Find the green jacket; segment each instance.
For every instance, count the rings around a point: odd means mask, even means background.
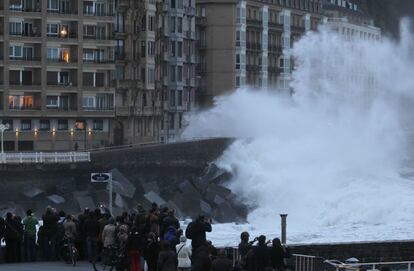
[[[24,231],[26,234],[35,235],[36,235],[36,225],[38,224],[38,220],[34,217],[32,216],[28,216],[23,219]]]

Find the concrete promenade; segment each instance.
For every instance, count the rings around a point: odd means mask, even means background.
[[[72,265],[57,261],[58,262],[42,262],[26,263],[4,264],[0,264],[0,270],[3,271],[89,271],[93,270],[92,264],[88,262],[79,262],[74,268]]]

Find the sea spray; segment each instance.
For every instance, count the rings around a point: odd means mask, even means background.
[[[408,30],[408,24],[403,24],[401,41],[397,42],[386,39],[380,41],[350,39],[322,28],[319,32],[309,33],[296,43],[291,52],[296,64],[291,85],[294,94],[288,98],[276,89],[258,90],[241,89],[229,96],[217,98],[214,108],[188,117],[189,125],[183,135],[188,137],[211,136],[226,136],[238,138],[217,162],[219,166],[233,172],[234,178],[228,186],[253,209],[249,215],[250,230],[276,235],[280,213],[288,213],[289,239],[294,242],[362,240],[414,238],[414,231],[403,230],[414,226],[414,182],[400,177],[400,170],[407,157],[406,131],[410,126],[409,110],[414,104],[409,102],[414,96],[414,39]],[[234,226],[236,231],[242,230],[239,226]]]

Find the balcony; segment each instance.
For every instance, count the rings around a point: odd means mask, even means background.
[[[305,32],[305,28],[301,26],[293,26],[292,24],[291,28],[291,32],[299,33],[301,34]]]
[[[247,24],[248,27],[252,27],[261,28],[263,23],[262,22],[262,21],[254,19],[248,19],[246,20]]]
[[[77,66],[77,59],[72,59],[54,58],[49,58],[48,60],[47,58],[48,65],[57,66]]]
[[[268,26],[270,28],[275,30],[279,30],[282,31],[283,29],[283,25],[278,23],[272,22],[269,21]]]
[[[41,85],[40,82],[36,82],[28,84],[26,83],[14,82],[10,82],[9,85],[11,90],[39,90],[41,89]]]
[[[77,110],[77,108],[76,107],[66,106],[61,106],[53,107],[47,106],[46,109],[49,112],[61,113],[65,113],[76,112]]]
[[[107,106],[109,107],[82,107],[82,110],[88,112],[114,112],[115,110],[116,109],[112,106]]]
[[[11,40],[16,41],[28,41],[33,43],[36,42],[41,42],[41,35],[40,31],[36,31],[36,32],[27,33],[21,32],[11,32],[9,33],[10,37]]]
[[[247,64],[246,67],[246,71],[255,72],[257,72],[261,70],[261,66],[257,65]]]
[[[48,34],[47,37],[48,41],[57,42],[73,42],[77,43],[77,39],[78,37],[77,33],[72,32],[72,33],[67,34],[66,36],[54,35]]]
[[[32,105],[20,106],[16,106],[10,105],[9,107],[9,111],[13,111],[17,112],[22,111],[37,111],[41,110],[41,106],[37,105],[37,106]]]
[[[36,67],[41,66],[41,58],[39,57],[16,57],[10,56],[9,58],[11,65],[21,65],[25,67]]]
[[[201,17],[197,16],[196,19],[196,25],[205,27],[206,25],[207,27],[207,18],[205,17]]]
[[[83,59],[83,63],[86,64],[115,64],[115,60],[113,59]]]
[[[196,9],[193,7],[185,7],[185,14],[188,16],[195,16],[196,12]]]
[[[78,13],[79,12],[75,9],[69,8],[53,9],[49,8],[47,10],[48,16],[52,17],[55,16],[73,15],[77,15]]]
[[[186,85],[189,86],[194,87],[196,86],[195,79],[196,78],[187,78],[186,81]]]
[[[189,63],[196,63],[196,59],[195,55],[186,55],[186,62]]]
[[[58,90],[73,91],[77,91],[77,84],[72,82],[61,83],[53,82],[47,82],[47,89]]]
[[[262,45],[260,43],[256,43],[248,42],[246,44],[246,48],[249,50],[255,50],[260,51],[262,49]]]
[[[268,73],[273,74],[280,74],[283,70],[282,68],[276,67],[268,66]]]
[[[282,48],[279,46],[269,44],[268,47],[268,51],[272,53],[280,53],[282,52]]]
[[[114,17],[115,15],[115,13],[108,12],[96,11],[88,10],[84,10],[84,16],[103,17]]]

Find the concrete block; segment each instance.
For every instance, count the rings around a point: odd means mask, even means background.
[[[146,183],[142,183],[143,188],[146,194],[147,193],[149,192],[152,191],[158,194],[160,193],[160,189],[157,182],[150,182]]]
[[[93,210],[97,207],[93,200],[91,196],[79,196],[81,197],[77,197],[76,199],[78,203],[80,210],[84,210],[86,208],[90,208],[88,209]]]
[[[114,204],[120,208],[126,208],[127,206],[127,204],[120,194],[116,194],[115,199],[115,200]]]
[[[212,210],[211,205],[206,202],[200,199],[200,207],[201,209],[204,213],[209,215],[210,216],[211,216]]]
[[[213,202],[216,194],[223,198],[227,198],[231,193],[231,190],[222,186],[212,183],[208,186],[206,193],[207,196],[207,193]],[[215,196],[212,196],[213,195]]]
[[[175,210],[175,214],[177,218],[182,219],[186,218],[185,217],[184,213],[181,210],[176,204],[176,203],[171,200],[169,200],[166,205],[171,209]]]
[[[65,202],[65,199],[61,196],[54,194],[51,195],[46,197],[48,199],[52,202],[56,204],[61,204]]]
[[[157,203],[159,206],[162,205],[166,204],[166,201],[162,198],[156,193],[154,191],[150,191],[150,192],[144,194],[144,196],[148,201],[152,203],[153,202]]]
[[[115,168],[109,171],[112,173],[113,183],[113,191],[121,195],[129,198],[133,198],[136,188],[118,169]],[[109,191],[108,187],[107,188]]]
[[[33,198],[43,193],[44,191],[36,187],[32,186],[29,186],[25,188],[24,187],[22,192],[26,197]]]
[[[192,183],[187,180],[181,182],[179,186],[179,190],[184,194],[192,195],[195,196],[200,197],[200,193],[199,192]]]
[[[219,195],[215,195],[213,202],[218,205],[219,205],[225,202],[225,200],[221,197]]]

